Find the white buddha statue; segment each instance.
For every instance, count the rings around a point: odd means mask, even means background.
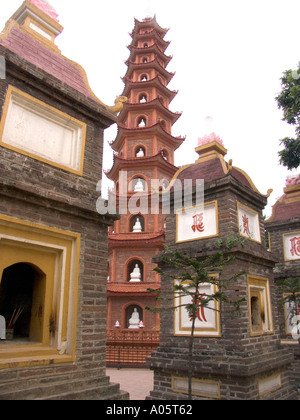
[[[141,271],[138,265],[139,264],[135,264],[135,268],[134,269],[130,275],[130,282],[141,282]]]
[[[140,222],[140,220],[141,219],[137,218],[135,223],[133,227],[133,231],[134,233],[138,232],[142,232],[142,226]]]
[[[138,329],[139,327],[140,320],[139,318],[139,314],[136,307],[134,310],[130,319],[129,320],[129,329]]]
[[[144,157],[145,156],[144,152],[142,148],[140,148],[136,155],[136,157]]]
[[[146,122],[144,118],[142,118],[139,123],[138,126],[139,127],[145,127],[146,126]]]
[[[135,193],[136,192],[140,192],[144,191],[144,187],[142,182],[140,178],[138,178],[138,180],[134,188]]]

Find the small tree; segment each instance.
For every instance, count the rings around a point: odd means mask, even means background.
[[[300,165],[300,68],[297,70],[289,70],[285,71],[281,79],[282,87],[282,91],[276,98],[278,108],[283,110],[284,115],[283,120],[292,125],[295,126],[295,138],[286,137],[286,138],[280,140],[280,144],[285,147],[279,153],[280,159],[280,163],[285,166],[290,170],[296,168]]]
[[[173,251],[166,246],[165,253],[162,257],[161,261],[171,269],[171,273],[160,268],[153,269],[163,276],[177,281],[173,286],[174,295],[166,299],[173,303],[165,308],[145,308],[153,312],[158,312],[164,310],[174,310],[184,306],[192,323],[188,353],[188,398],[192,399],[193,356],[194,350],[195,325],[199,312],[204,308],[215,310],[209,306],[210,302],[225,302],[232,307],[232,311],[239,311],[241,302],[245,302],[244,298],[232,301],[228,297],[225,292],[227,286],[237,279],[246,272],[242,271],[225,280],[220,278],[219,274],[223,271],[224,267],[232,262],[235,257],[231,254],[227,255],[223,252],[219,251],[203,258],[192,258],[183,254],[177,250]],[[202,284],[212,284],[217,286],[216,292],[209,295],[201,295],[200,290]],[[190,297],[189,302],[174,307],[174,297],[185,296]],[[238,238],[231,237],[227,239],[225,246],[227,250],[233,245],[239,242],[245,243]],[[222,241],[218,241],[217,246],[223,246]],[[172,271],[176,273],[175,279]],[[147,290],[158,293],[151,289]],[[159,296],[157,299],[162,300]]]

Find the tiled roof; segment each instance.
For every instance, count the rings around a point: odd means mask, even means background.
[[[127,282],[129,283],[108,283],[107,286],[107,292],[116,293],[128,294],[141,293],[149,293],[148,288],[150,288],[154,290],[158,290],[160,289],[160,285],[156,283],[131,283]]]
[[[20,28],[17,23],[11,30],[6,37],[0,38],[0,44],[20,57],[58,79],[62,82],[80,92],[86,96],[98,102],[98,100],[88,86],[88,84],[84,70],[76,63],[69,60],[61,54],[54,51],[36,40]]]
[[[272,209],[272,214],[270,218],[265,222],[267,223],[281,221],[289,220],[295,218],[300,218],[300,184],[284,188],[284,194],[280,198],[275,204]]]

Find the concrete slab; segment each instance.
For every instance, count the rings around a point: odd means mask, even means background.
[[[123,368],[119,370],[115,368],[107,368],[106,373],[110,378],[110,381],[114,383],[119,383],[121,390],[126,391],[130,394],[130,400],[145,400],[146,397],[149,396],[151,390],[153,390],[153,372],[148,369],[139,369]]]

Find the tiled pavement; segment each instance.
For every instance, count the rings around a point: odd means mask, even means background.
[[[146,397],[149,396],[151,390],[153,390],[153,371],[146,369],[137,369],[123,368],[119,370],[114,368],[107,368],[106,372],[109,377],[111,382],[120,384],[121,390],[126,391],[130,394],[130,400],[145,400]],[[298,398],[300,401],[300,393]]]
[[[115,383],[119,383],[121,391],[127,391],[130,395],[130,400],[145,400],[146,397],[149,396],[151,390],[153,390],[153,371],[146,369],[137,369],[123,368],[119,370],[114,368],[107,368],[106,373],[110,378],[110,382]]]

